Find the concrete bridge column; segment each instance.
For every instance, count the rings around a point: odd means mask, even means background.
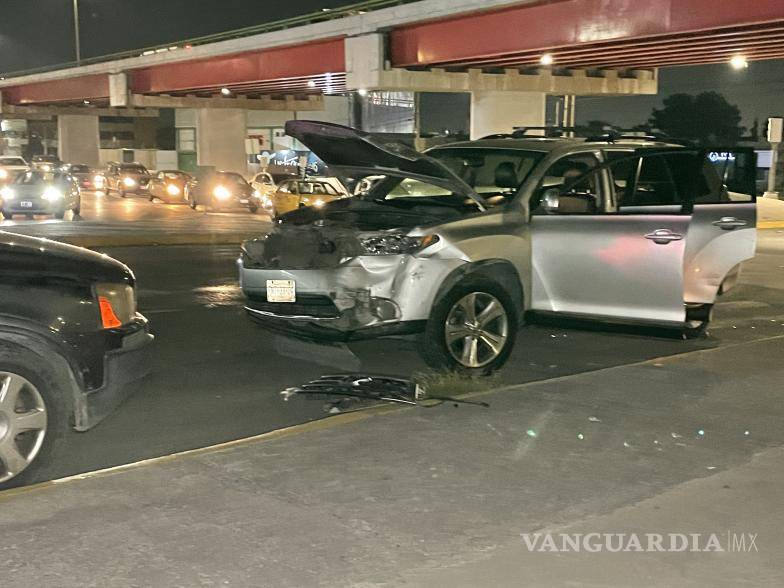
[[[470,134],[472,139],[480,138],[491,134],[512,132],[514,127],[527,126],[545,126],[546,106],[546,94],[542,92],[490,91],[474,91],[471,95],[471,115]]]
[[[197,161],[199,166],[211,166],[216,170],[231,171],[245,175],[248,168],[245,149],[245,140],[247,135],[246,114],[244,109],[212,108],[197,109],[196,119]]]
[[[79,115],[58,115],[58,156],[64,162],[85,164],[92,166],[99,166],[100,162],[99,151],[100,147],[99,120],[98,115]]]

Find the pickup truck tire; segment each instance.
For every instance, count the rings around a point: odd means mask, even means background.
[[[506,289],[491,280],[476,278],[466,280],[456,285],[434,305],[424,331],[419,340],[420,353],[427,364],[434,369],[454,371],[468,375],[488,375],[505,364],[513,348],[519,324],[515,304]],[[470,366],[459,360],[461,346],[469,345],[468,341],[472,341],[476,338],[476,348]],[[465,331],[466,340],[456,336],[451,342],[447,340],[447,331],[461,332]],[[470,305],[475,320],[464,316],[463,305]],[[483,310],[489,310],[487,316],[492,318],[485,323],[481,320]],[[495,346],[495,351],[485,341],[492,339]]]
[[[22,347],[0,343],[0,490],[28,484],[48,479],[48,473],[57,461],[57,455],[64,439],[70,430],[70,412],[64,383],[59,382],[55,371],[43,357]],[[8,463],[11,459],[15,461],[18,473],[9,472]],[[15,398],[13,407],[9,408],[13,394]],[[22,414],[26,415],[24,421],[20,418]],[[42,432],[42,421],[46,421]]]

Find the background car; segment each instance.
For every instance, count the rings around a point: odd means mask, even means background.
[[[227,209],[233,207],[245,207],[252,213],[257,212],[262,202],[261,194],[253,189],[247,181],[238,173],[221,171],[207,173],[203,176],[191,179],[186,185],[188,204],[194,209],[201,205],[213,210]]]
[[[73,177],[63,172],[29,171],[16,177],[14,181],[0,190],[0,212],[5,218],[10,218],[14,215],[24,215],[28,217],[35,215],[52,215],[58,219],[63,219],[67,210],[72,210],[75,216],[80,214],[81,204],[81,197],[79,188]]]
[[[185,186],[192,178],[188,173],[178,170],[160,170],[151,177],[148,187],[150,202],[156,198],[169,203],[186,203],[185,192]]]
[[[270,213],[275,217],[303,207],[313,206],[319,208],[332,201],[350,196],[336,178],[334,182],[327,179],[294,179],[282,182],[272,197]]]
[[[0,490],[47,479],[47,469],[57,463],[63,439],[72,430],[87,431],[112,412],[134,388],[131,383],[149,372],[148,344],[153,340],[146,318],[136,312],[135,278],[129,268],[114,259],[88,250],[22,235],[0,232],[0,255],[3,260],[3,278],[0,282],[0,440]]]
[[[62,171],[72,176],[76,181],[80,189],[92,190],[95,189],[94,179],[95,175],[89,165],[81,164],[68,163],[62,166]]]
[[[108,195],[112,190],[118,192],[121,197],[126,197],[128,193],[139,194],[147,191],[150,178],[150,174],[143,164],[137,163],[110,163],[107,167],[103,174],[105,185],[104,189]]]
[[[271,197],[277,189],[277,183],[271,173],[267,172],[260,172],[254,176],[250,182],[251,186],[260,193],[262,197]]]
[[[0,156],[0,186],[12,182],[15,177],[21,173],[29,170],[30,166],[21,156]]]
[[[61,167],[63,163],[56,155],[34,155],[31,159],[31,164],[34,169],[46,172],[54,171]]]

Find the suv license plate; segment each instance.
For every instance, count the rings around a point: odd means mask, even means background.
[[[296,302],[296,288],[294,280],[267,280],[266,284],[267,302],[292,303]]]
[[[20,204],[21,207],[26,208],[32,208],[33,206],[33,202],[29,201],[21,201]]]

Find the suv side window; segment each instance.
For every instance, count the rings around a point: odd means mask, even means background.
[[[633,194],[626,193],[623,199],[619,201],[619,207],[628,206],[662,206],[679,204],[680,200],[671,171],[664,156],[649,156],[640,158],[637,171],[637,175]]]
[[[579,153],[566,156],[554,162],[546,172],[535,192],[530,206],[532,214],[551,214],[555,211],[548,210],[546,203],[556,196],[559,202],[557,214],[595,214],[605,210],[605,202],[601,168],[590,174],[595,168],[599,168],[599,161],[593,153]]]
[[[701,163],[697,154],[688,151],[635,155],[631,152],[606,152],[617,207],[620,212],[625,208],[671,206],[679,206],[690,203],[701,196],[710,196],[717,186],[709,186],[700,172]]]

